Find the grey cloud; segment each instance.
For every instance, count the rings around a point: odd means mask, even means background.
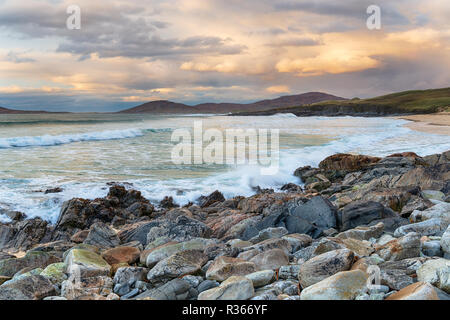
[[[16,52],[10,51],[6,56],[6,60],[15,63],[23,63],[34,62],[37,61],[31,58],[21,57],[21,54]]]
[[[91,54],[97,53],[100,57],[114,57],[121,56],[135,58],[148,58],[161,56],[174,57],[193,54],[238,54],[247,48],[243,45],[235,44],[229,39],[224,39],[217,37],[205,37],[199,36],[183,38],[163,38],[158,30],[168,28],[169,24],[154,17],[146,15],[144,10],[140,5],[114,6],[105,6],[103,10],[98,10],[93,7],[81,7],[81,30],[67,30],[66,25],[67,14],[63,5],[42,5],[33,7],[13,6],[0,11],[0,28],[15,32],[30,38],[40,38],[51,37],[59,39],[58,52],[67,52],[79,55],[81,60],[89,58]]]

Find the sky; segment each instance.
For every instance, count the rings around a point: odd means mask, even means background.
[[[324,92],[348,98],[365,98],[405,90],[450,87],[450,0],[234,0],[69,0],[0,0],[0,106],[14,109],[82,112],[95,111],[114,111],[156,100],[169,100],[193,105],[204,102],[247,102],[312,91]],[[369,30],[366,25],[369,5],[377,5],[381,10],[381,30]],[[81,10],[81,28],[72,30],[66,27],[69,5],[77,5]]]

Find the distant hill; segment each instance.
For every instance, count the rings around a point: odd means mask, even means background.
[[[349,100],[333,100],[303,105],[277,108],[267,110],[252,112],[243,112],[235,113],[235,115],[271,115],[279,113],[291,113],[300,116],[373,116],[435,113],[441,111],[450,111],[450,88],[437,89],[408,91],[401,92],[368,99],[360,99],[356,98]]]
[[[130,109],[128,109],[118,112],[121,113],[144,113],[167,114],[189,114],[212,113],[220,113],[245,112],[261,111],[276,108],[308,104],[330,100],[342,101],[347,99],[324,93],[316,92],[310,92],[302,94],[280,97],[276,99],[259,101],[254,103],[245,104],[229,103],[205,103],[192,106],[187,105],[164,100],[149,102]]]
[[[1,107],[0,108],[0,114],[31,114],[48,113],[45,111],[29,111],[19,110],[9,109]]]

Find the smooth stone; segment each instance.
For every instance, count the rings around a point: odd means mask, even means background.
[[[292,249],[290,251],[295,252],[301,249],[309,246],[312,242],[312,237],[308,235],[304,234],[290,234],[282,237],[282,239],[287,240],[290,244]]]
[[[250,259],[250,262],[253,262],[256,266],[258,270],[275,270],[280,268],[281,266],[289,264],[289,258],[283,250],[279,249],[272,249],[267,251],[266,251],[259,254]]]
[[[340,272],[304,289],[300,294],[301,300],[353,300],[366,289],[367,279],[367,274],[360,270],[355,270],[353,271],[346,271]]]
[[[381,235],[384,229],[384,223],[381,222],[371,227],[360,226],[340,233],[335,236],[336,238],[345,239],[352,238],[350,239],[364,240],[368,240],[372,238],[379,238]]]
[[[207,290],[214,288],[219,286],[219,282],[218,281],[210,280],[206,280],[202,282],[201,282],[197,288],[198,292],[200,293]]]
[[[138,300],[185,300],[190,298],[190,287],[189,283],[181,279],[174,279],[161,286],[144,292],[133,298],[133,299]]]
[[[139,259],[140,255],[140,251],[138,248],[125,246],[121,246],[107,250],[102,253],[102,257],[107,263],[111,265],[123,263],[131,264],[136,263]]]
[[[254,289],[253,284],[251,280],[245,277],[237,276],[232,276],[225,281],[218,287],[201,292],[198,297],[198,300],[247,300],[251,298],[254,294]]]
[[[286,228],[282,227],[271,227],[273,228],[268,228],[261,231],[254,237],[248,240],[252,243],[257,243],[266,240],[276,238],[280,238],[288,234],[288,230]]]
[[[450,203],[442,202],[439,203],[423,211],[415,211],[411,214],[410,219],[413,222],[419,222],[434,218],[439,218],[443,221],[448,224],[450,223]]]
[[[246,275],[246,277],[252,281],[254,288],[261,287],[266,285],[272,282],[275,278],[275,272],[272,270],[262,270],[264,271],[260,271]]]
[[[223,256],[219,256],[221,257],[216,258],[212,264],[211,264],[206,273],[206,279],[211,280],[223,281],[227,279],[232,276],[244,276],[253,272],[257,271],[257,267],[255,263],[238,258],[234,258]]]
[[[442,249],[446,255],[446,259],[450,259],[450,226],[449,226],[442,236],[440,243]]]
[[[52,296],[56,295],[56,290],[52,282],[47,278],[43,276],[39,275],[30,275],[32,276],[21,277],[21,278],[9,281],[0,286],[0,300],[40,300],[48,296]]]
[[[380,257],[386,261],[396,261],[416,257],[420,256],[421,246],[420,235],[416,233],[410,233],[405,236],[391,241],[380,247],[378,247],[376,252]]]
[[[418,282],[408,286],[397,292],[389,296],[386,300],[439,300],[438,296],[434,288],[431,284],[424,282]]]

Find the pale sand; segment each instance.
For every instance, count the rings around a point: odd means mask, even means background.
[[[401,119],[413,121],[404,125],[413,130],[429,133],[435,134],[450,135],[450,112],[444,113],[428,114],[420,115],[416,115],[392,117],[396,119]]]

